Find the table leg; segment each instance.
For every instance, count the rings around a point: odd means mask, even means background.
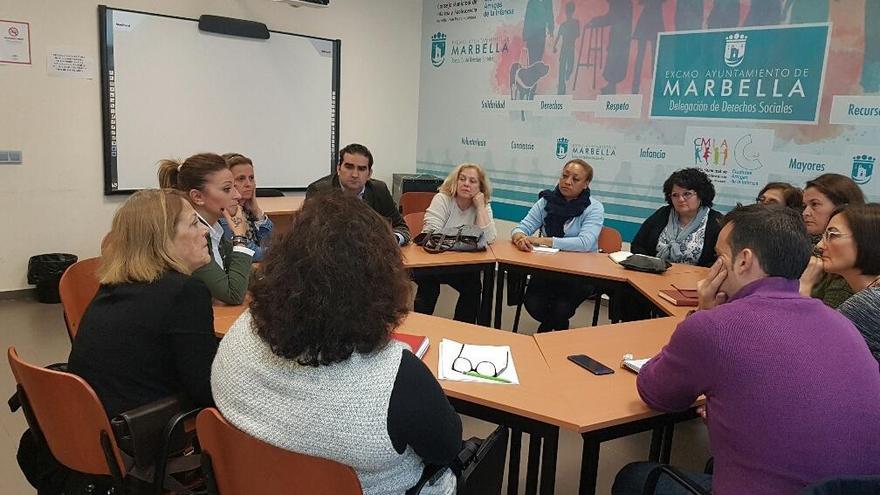
[[[675,427],[675,423],[671,422],[663,428],[663,446],[660,455],[659,462],[663,464],[669,464],[671,455],[672,443]]]
[[[555,488],[556,467],[558,447],[558,429],[555,429],[552,433],[545,436],[543,442],[541,469],[541,480],[540,491],[541,495],[553,495]]]
[[[537,495],[541,446],[542,438],[536,434],[530,433],[529,447],[526,480],[526,495]]]
[[[491,264],[486,266],[483,270],[483,278],[480,314],[478,318],[478,324],[485,326],[489,326],[492,321],[492,307],[494,286],[495,270],[495,265]]]
[[[499,329],[501,328],[502,321],[503,299],[504,294],[505,270],[504,266],[502,264],[498,264],[498,269],[496,279],[495,301],[494,322],[494,328]]]
[[[508,466],[508,495],[518,495],[520,461],[521,457],[522,431],[517,429],[512,428],[510,435],[510,448]]]
[[[649,453],[648,460],[654,462],[659,462],[661,455],[664,431],[662,427],[659,427],[652,430],[652,436]]]
[[[583,448],[579,488],[579,495],[594,495],[596,489],[598,470],[600,443],[598,438],[589,434],[583,434]]]

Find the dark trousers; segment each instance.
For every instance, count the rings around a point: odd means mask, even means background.
[[[529,281],[524,300],[524,305],[529,314],[540,323],[538,332],[569,329],[569,320],[575,313],[577,309],[594,291],[593,287],[580,279],[574,278],[568,279],[555,277],[550,278],[539,275],[533,275]]]
[[[467,273],[465,274],[437,275],[418,275],[414,277],[418,287],[414,305],[414,312],[426,314],[433,314],[440,291],[440,284],[448,284],[459,293],[454,315],[454,320],[470,323],[476,323],[481,301],[482,285],[479,273]]]
[[[612,495],[643,495],[646,479],[650,472],[661,464],[653,462],[635,462],[627,465],[617,474],[612,489]],[[689,495],[691,492],[681,486],[666,475],[660,475],[654,494],[659,495]],[[686,476],[697,485],[707,490],[711,489],[712,476],[708,474],[685,472]]]

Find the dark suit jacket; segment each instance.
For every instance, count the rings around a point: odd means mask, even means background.
[[[407,226],[385,183],[375,179],[370,179],[365,186],[363,201],[375,211],[387,219],[391,224],[393,231],[403,237],[405,245],[410,241],[411,235]],[[338,175],[334,173],[318,180],[309,185],[306,192],[306,199],[318,193],[341,189]]]
[[[631,243],[631,253],[657,256],[657,245],[661,234],[668,222],[671,205],[667,205],[659,209],[647,219],[643,223]],[[722,214],[714,209],[710,209],[708,216],[702,253],[696,265],[707,267],[711,266],[716,260],[715,246],[721,229],[720,224]]]

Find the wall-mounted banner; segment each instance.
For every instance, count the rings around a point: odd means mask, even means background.
[[[651,117],[713,119],[813,123],[817,122],[830,34],[830,24],[823,24],[694,32],[660,33],[655,67]]]
[[[665,202],[662,185],[674,170],[696,166],[712,177],[716,191],[714,207],[725,213],[739,203],[752,203],[766,182],[785,181],[800,187],[823,173],[839,173],[856,181],[871,200],[880,200],[880,179],[873,177],[880,146],[880,0],[423,0],[417,158],[417,171],[444,177],[462,161],[481,164],[492,182],[492,206],[495,219],[521,221],[541,190],[554,187],[567,160],[585,159],[595,170],[590,192],[605,205],[605,223],[630,240],[646,218]]]

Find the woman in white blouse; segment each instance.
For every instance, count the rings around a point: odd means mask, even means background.
[[[473,163],[462,163],[451,172],[439,189],[425,213],[423,232],[464,225],[475,225],[482,229],[484,238],[487,243],[493,243],[496,237],[496,231],[489,202],[491,191],[489,181],[481,167]],[[427,314],[433,313],[439,294],[441,284],[448,284],[460,293],[454,313],[454,320],[475,323],[480,305],[481,283],[478,273],[442,275],[416,276],[416,282],[418,286],[414,307],[415,312]]]

